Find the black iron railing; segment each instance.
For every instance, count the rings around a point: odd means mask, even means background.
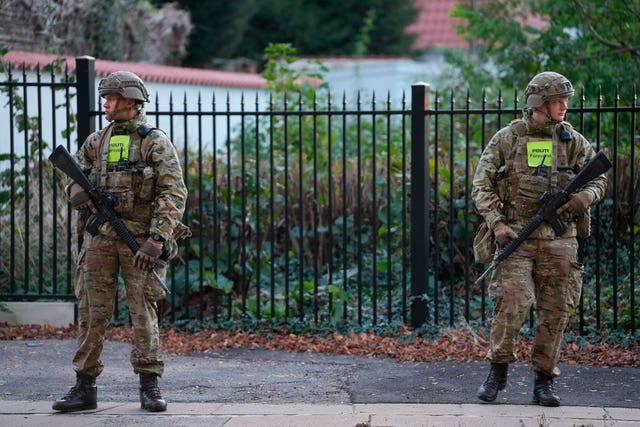
[[[507,108],[500,93],[495,101],[482,94],[477,100],[468,95],[458,104],[453,95],[431,92],[427,84],[412,85],[411,96],[392,106],[391,97],[335,101],[329,94],[260,94],[251,99],[231,99],[214,90],[202,92],[194,104],[185,94],[182,102],[155,99],[146,109],[151,122],[169,134],[181,156],[190,197],[184,220],[194,231],[171,266],[167,284],[173,292],[159,305],[162,322],[170,324],[192,322],[223,324],[228,321],[297,320],[340,326],[345,321],[366,326],[393,323],[448,325],[486,322],[491,309],[484,284],[479,290],[470,287],[484,266],[474,264],[471,245],[478,221],[470,196],[471,180],[478,156],[492,135],[519,114],[517,92]],[[72,213],[62,193],[60,179],[46,159],[55,145],[64,144],[72,153],[90,132],[106,124],[95,94],[95,71],[92,57],[77,57],[75,78],[65,70],[42,72],[11,71],[1,85],[0,211],[2,259],[0,301],[72,299],[77,239]],[[623,106],[616,93],[614,105],[603,105],[601,93],[592,107],[583,92],[567,119],[599,149],[606,151],[613,163],[606,200],[593,210],[593,237],[580,243],[586,273],[582,299],[571,326],[579,330],[604,327],[635,332],[637,324],[638,202],[637,106],[635,92]],[[113,322],[127,322],[126,300],[120,298]]]

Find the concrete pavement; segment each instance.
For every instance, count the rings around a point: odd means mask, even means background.
[[[70,361],[75,349],[74,340],[42,340],[37,341],[0,341],[0,426],[126,426],[130,425],[177,426],[289,426],[368,427],[433,426],[640,426],[640,369],[631,367],[605,368],[562,364],[563,374],[555,384],[564,405],[558,408],[545,408],[531,404],[532,376],[529,367],[522,362],[511,366],[507,388],[494,404],[482,403],[475,398],[475,390],[487,373],[489,363],[402,363],[389,359],[375,359],[351,356],[238,349],[215,354],[165,355],[166,371],[159,384],[168,403],[168,412],[151,414],[141,410],[138,401],[138,382],[129,365],[129,343],[107,342],[103,354],[104,372],[98,379],[98,409],[62,415],[51,410],[51,402],[65,393],[75,380]]]
[[[330,427],[471,426],[477,427],[500,426],[538,427],[543,426],[640,426],[640,409],[630,408],[603,408],[564,406],[557,408],[543,408],[538,406],[518,405],[456,404],[321,404],[299,403],[278,404],[222,403],[170,403],[166,412],[152,414],[141,410],[138,403],[108,402],[99,404],[99,409],[67,414],[54,413],[51,409],[51,402],[9,401],[0,401],[0,425],[9,427],[36,426],[108,426],[151,425],[159,427],[193,426],[226,427],[290,426],[303,427]]]

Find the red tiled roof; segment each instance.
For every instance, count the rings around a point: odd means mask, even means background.
[[[454,48],[468,48],[470,44],[460,36],[456,34],[454,27],[454,23],[464,24],[464,21],[454,19],[449,16],[449,12],[453,7],[456,0],[415,0],[415,4],[420,10],[418,18],[415,23],[407,27],[406,31],[410,33],[414,33],[418,35],[413,47],[421,50],[434,48],[438,46],[444,46]]]
[[[170,83],[239,88],[262,88],[266,81],[258,74],[212,70],[127,62],[121,62],[95,59],[95,72],[97,77],[103,77],[114,71],[126,70],[135,73],[144,81],[159,83]],[[0,59],[3,62],[9,63],[14,67],[24,67],[32,71],[50,64],[60,57],[64,60],[63,67],[67,66],[70,73],[75,73],[75,57],[17,51],[10,51]]]
[[[406,29],[407,32],[417,34],[417,38],[414,44],[414,48],[421,50],[430,49],[440,46],[455,48],[470,48],[469,42],[456,33],[454,25],[459,24],[464,25],[467,21],[460,19],[455,19],[449,16],[449,12],[459,0],[414,0],[415,4],[420,10],[418,18],[415,23],[409,25]],[[528,16],[525,20],[525,24],[541,29],[546,25],[546,21],[538,16]],[[491,0],[477,0],[479,4],[484,3]]]

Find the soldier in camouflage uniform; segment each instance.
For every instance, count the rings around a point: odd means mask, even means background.
[[[149,101],[147,90],[142,80],[135,74],[120,70],[104,78],[99,85],[99,95],[104,98],[105,115],[110,124],[105,128],[90,135],[75,155],[75,159],[97,188],[106,190],[116,197],[115,209],[141,246],[135,256],[108,222],[97,221],[96,214],[88,218],[83,243],[78,258],[76,291],[79,309],[79,346],[72,363],[77,375],[76,385],[61,399],[54,402],[53,409],[61,411],[73,411],[97,408],[97,389],[94,380],[102,373],[103,365],[100,359],[106,330],[113,313],[119,273],[123,276],[134,335],[130,359],[135,373],[139,374],[141,407],[149,411],[166,411],[166,403],[161,396],[156,379],[163,374],[164,364],[159,358],[159,334],[156,303],[166,295],[152,274],[153,267],[162,279],[166,274],[163,251],[175,253],[177,246],[175,239],[175,231],[186,228],[181,222],[187,196],[178,155],[170,139],[161,131],[149,126],[143,104]],[[76,183],[72,182],[67,186],[72,206],[79,211],[96,211],[86,192]]]
[[[506,387],[508,364],[516,361],[514,350],[515,341],[532,305],[535,304],[536,323],[534,343],[531,358],[535,379],[533,402],[545,406],[559,406],[560,400],[553,387],[553,379],[560,373],[557,364],[569,311],[576,306],[581,292],[583,269],[577,258],[577,237],[589,236],[589,207],[604,198],[606,179],[602,174],[576,192],[557,212],[569,228],[563,236],[556,236],[552,227],[545,222],[512,254],[499,265],[491,277],[488,291],[494,305],[491,329],[489,358],[492,364],[488,376],[477,392],[477,398],[490,402],[495,400],[499,391]],[[498,248],[505,246],[538,210],[540,197],[544,192],[562,189],[574,176],[596,153],[587,140],[564,120],[569,98],[574,94],[573,85],[563,76],[554,72],[542,72],[534,77],[525,90],[525,106],[522,119],[515,120],[495,134],[481,155],[474,177],[472,194],[476,207],[492,232]]]

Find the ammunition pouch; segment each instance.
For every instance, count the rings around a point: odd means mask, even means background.
[[[540,198],[548,189],[548,178],[534,175],[522,175],[519,179],[517,194],[515,200],[515,205],[517,212],[520,217],[526,217],[530,216],[532,212],[536,212],[540,207]]]
[[[491,262],[496,251],[496,246],[493,231],[488,226],[487,222],[483,221],[477,232],[473,242],[473,249],[476,262],[485,264]]]

